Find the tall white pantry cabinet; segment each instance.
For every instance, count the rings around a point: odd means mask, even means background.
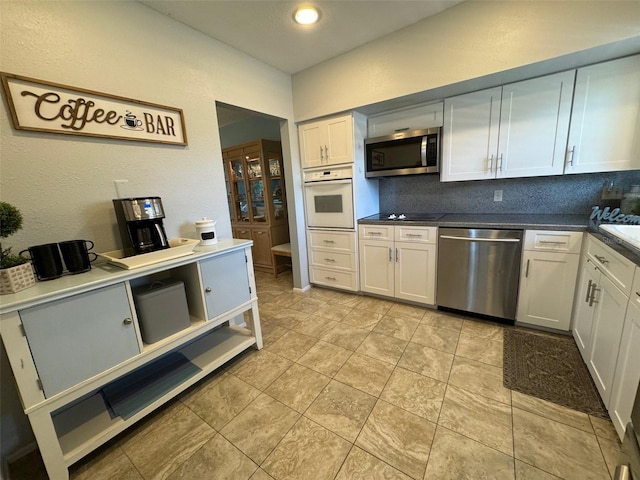
[[[197,248],[193,254],[130,270],[123,269],[107,264],[98,265],[82,275],[65,276],[52,282],[42,282],[29,289],[4,297],[0,317],[0,333],[14,374],[25,413],[29,419],[49,476],[53,480],[68,480],[68,467],[248,348],[263,348],[251,254],[251,240],[222,239],[216,246]],[[132,290],[137,286],[170,279],[181,280],[184,284],[190,322],[189,327],[151,344],[144,343]],[[248,327],[237,326],[232,321],[242,315]]]

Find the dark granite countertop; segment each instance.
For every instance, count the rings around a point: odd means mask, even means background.
[[[566,214],[502,214],[432,213],[406,214],[406,218],[401,220],[397,219],[393,220],[388,219],[389,215],[382,213],[359,219],[358,224],[397,224],[401,223],[419,226],[455,227],[474,228],[523,229],[578,231],[587,231],[589,224],[588,215]]]

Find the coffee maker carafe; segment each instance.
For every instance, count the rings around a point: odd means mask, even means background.
[[[125,257],[152,252],[158,250],[169,248],[169,244],[167,239],[162,220],[165,216],[160,197],[141,197],[133,198],[112,199],[117,219]]]

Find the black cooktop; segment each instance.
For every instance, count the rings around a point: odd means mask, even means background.
[[[435,221],[441,219],[446,214],[440,213],[411,213],[396,212],[392,213],[380,213],[369,216],[363,219],[370,220],[376,220],[380,221],[384,220],[401,221]]]

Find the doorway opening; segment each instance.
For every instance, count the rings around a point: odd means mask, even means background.
[[[282,119],[220,102],[216,102],[227,198],[233,237],[253,240],[252,250],[254,269],[275,274],[291,269],[290,257],[280,255],[274,254],[273,247],[281,247],[290,243],[287,201],[280,129]]]

